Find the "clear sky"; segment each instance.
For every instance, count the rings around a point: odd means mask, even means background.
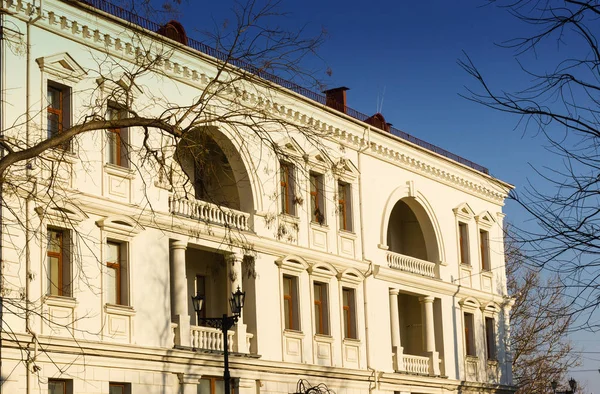
[[[283,2],[282,9],[291,13],[280,24],[290,26],[307,25],[317,33],[324,27],[330,36],[319,52],[333,74],[316,75],[329,87],[348,86],[348,106],[370,115],[377,111],[377,104],[383,96],[382,113],[395,127],[489,168],[491,174],[520,188],[537,178],[531,166],[557,166],[556,158],[546,152],[541,138],[514,128],[519,120],[513,116],[496,112],[461,98],[458,93],[466,94],[465,86],[477,88],[477,83],[463,71],[457,63],[465,50],[494,87],[509,90],[523,86],[530,79],[521,72],[512,52],[495,44],[526,34],[526,28],[501,9],[491,6],[481,6],[487,2],[473,0],[451,1],[440,0],[420,1],[372,0],[368,2],[352,0],[289,0]],[[219,24],[230,15],[227,11],[233,3],[228,0],[219,3],[190,0],[180,18],[190,37],[202,40],[201,30],[210,30],[215,22]],[[573,338],[574,344],[589,353],[585,353],[583,366],[575,368],[571,376],[587,386],[586,393],[600,394],[600,334],[575,334]],[[508,222],[520,224],[526,219],[517,207],[509,203],[505,208]],[[536,61],[531,57],[525,61]]]

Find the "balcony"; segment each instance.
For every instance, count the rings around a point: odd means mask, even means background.
[[[209,223],[241,231],[250,231],[249,220],[251,214],[200,200],[192,200],[181,198],[176,198],[173,196],[169,196],[169,212],[175,215]]]
[[[224,352],[224,340],[222,330],[210,327],[196,326],[191,326],[191,344],[192,348],[209,351]],[[234,345],[235,343],[235,332],[231,330],[228,333],[228,350],[231,352],[239,351],[241,349],[235,349]],[[247,353],[250,353],[250,342],[253,336],[251,333],[246,333],[246,347]]]
[[[419,356],[404,354],[402,357],[402,362],[403,370],[400,372],[405,372],[410,374],[429,375],[430,358],[428,357]]]
[[[395,269],[412,273],[429,277],[435,277],[435,263],[423,260],[413,257],[389,251],[387,252],[387,259],[388,267]]]

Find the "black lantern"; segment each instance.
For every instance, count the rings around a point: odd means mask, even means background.
[[[230,301],[230,305],[231,311],[234,315],[239,316],[240,316],[242,308],[243,308],[245,300],[245,292],[242,292],[239,286],[238,286],[237,290],[234,294],[233,292]]]
[[[568,382],[570,387],[573,393],[574,392],[575,392],[577,388],[577,383],[572,377]]]
[[[553,390],[554,392],[557,389],[558,385],[556,381],[554,379],[551,383],[551,387]]]
[[[193,305],[194,310],[198,316],[200,316],[200,312],[202,309],[204,301],[204,297],[199,293],[197,293],[196,296],[191,297]]]

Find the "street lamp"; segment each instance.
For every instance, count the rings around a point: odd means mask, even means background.
[[[556,391],[558,384],[555,380],[551,382],[551,387],[554,393],[555,394],[574,394],[576,391],[577,387],[577,383],[572,377],[568,382],[571,390],[561,391]]]
[[[225,390],[223,394],[230,394],[231,386],[231,381],[229,369],[229,363],[228,336],[226,332],[236,324],[243,308],[245,299],[245,292],[242,292],[239,286],[238,286],[237,290],[229,300],[230,307],[233,314],[233,316],[227,316],[227,314],[223,314],[221,318],[206,318],[200,316],[204,302],[204,298],[201,294],[197,293],[196,296],[192,296],[192,303],[197,316],[198,323],[202,322],[207,326],[219,329],[222,331],[224,347],[224,372],[223,377]]]

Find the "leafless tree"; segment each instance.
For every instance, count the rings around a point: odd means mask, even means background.
[[[596,330],[600,327],[600,320],[597,314],[600,303],[600,211],[598,203],[598,188],[600,184],[600,159],[598,148],[600,141],[600,48],[597,40],[600,3],[595,0],[500,0],[489,2],[508,12],[533,32],[525,37],[518,37],[501,45],[512,51],[531,84],[515,92],[509,92],[491,85],[472,59],[467,54],[459,64],[478,82],[478,86],[468,90],[467,98],[488,107],[515,115],[518,119],[518,127],[544,139],[549,151],[559,158],[563,165],[536,169],[537,179],[523,191],[511,195],[534,219],[538,226],[521,230],[525,249],[530,257],[528,264],[543,268],[551,275],[558,274],[558,285],[567,288],[571,316],[576,317],[571,329],[582,328]]]
[[[302,67],[302,58],[315,53],[323,38],[322,32],[309,36],[303,31],[286,31],[277,21],[281,15],[278,1],[251,1],[235,4],[232,22],[210,36],[215,49],[196,42],[196,46],[210,56],[210,71],[194,77],[203,85],[192,101],[182,103],[176,91],[154,91],[146,86],[149,79],[158,79],[173,86],[167,71],[180,66],[170,60],[180,44],[189,45],[191,40],[181,31],[169,32],[166,26],[157,26],[156,31],[169,39],[159,39],[130,22],[141,20],[138,15],[121,10],[119,14],[127,19],[122,45],[130,45],[126,61],[90,50],[96,64],[95,68],[85,69],[87,79],[98,81],[93,89],[70,93],[86,100],[83,112],[74,115],[72,123],[64,127],[62,123],[51,132],[42,129],[37,119],[45,118],[49,102],[36,112],[31,106],[0,134],[0,175],[3,249],[21,248],[19,260],[28,260],[28,246],[45,241],[33,220],[24,213],[39,205],[49,207],[75,198],[62,183],[61,166],[78,153],[85,154],[85,149],[76,149],[81,140],[94,132],[108,133],[107,139],[116,138],[110,131],[126,129],[141,135],[141,144],[130,144],[118,137],[119,153],[143,179],[155,180],[181,198],[195,198],[200,193],[203,200],[215,203],[225,209],[230,205],[219,191],[225,185],[207,182],[223,163],[218,160],[228,153],[226,148],[217,149],[211,129],[217,125],[225,127],[234,135],[260,146],[279,158],[294,161],[274,138],[274,134],[300,137],[320,152],[329,164],[333,163],[323,143],[329,132],[295,118],[272,100],[282,92],[277,83],[285,79],[317,80]],[[2,313],[24,319],[27,332],[31,318],[48,319],[41,311],[43,300],[31,298],[25,283],[12,283],[1,274]],[[45,346],[34,337],[29,343],[20,343],[11,326],[3,321],[2,332],[22,348],[23,360],[31,371],[36,372],[30,349]],[[252,248],[244,243],[243,235],[231,230],[223,243]],[[9,49],[29,54],[31,43],[19,38],[9,44]],[[84,234],[74,233],[81,240],[77,244],[88,253],[98,248]],[[172,6],[182,4],[179,0],[165,1],[164,10],[172,12]],[[42,10],[33,7],[29,23],[35,23]],[[135,96],[144,91],[144,106],[137,105]],[[152,212],[152,201],[146,199],[144,211]],[[151,2],[141,0],[134,3],[140,7],[149,7]],[[11,233],[24,235],[11,245]],[[81,269],[79,280],[86,284],[85,270]],[[203,177],[194,179],[196,168],[201,170]],[[73,2],[76,6],[87,7],[86,2]],[[286,88],[301,88],[288,82]],[[82,251],[73,251],[74,257]]]
[[[549,381],[566,382],[568,370],[580,364],[579,354],[574,350],[568,337],[569,329],[573,319],[565,310],[569,308],[568,303],[563,294],[563,288],[557,276],[546,278],[537,270],[532,269],[527,263],[528,257],[520,249],[512,233],[506,237],[505,249],[508,293],[514,298],[514,304],[511,310],[511,329],[510,346],[513,356],[513,375],[518,389],[517,393],[530,394],[546,394],[549,389]]]

